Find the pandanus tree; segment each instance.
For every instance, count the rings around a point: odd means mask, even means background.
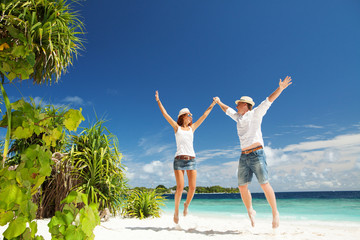
[[[79,18],[78,13],[71,8],[71,4],[64,0],[1,0],[0,11],[0,70],[3,83],[6,77],[10,82],[16,79],[20,80],[31,79],[38,84],[56,82],[72,63],[74,58],[83,46],[83,40],[81,37],[83,33],[83,25]]]
[[[22,99],[13,103],[10,102],[3,85],[17,81],[32,79],[35,84],[39,84],[57,82],[72,63],[82,46],[83,25],[71,5],[74,1],[70,2],[63,0],[0,0],[0,86],[4,103],[6,108],[6,112],[1,121],[1,126],[8,128],[3,149],[3,158],[0,167],[0,225],[9,225],[3,235],[5,239],[44,239],[40,236],[36,236],[37,225],[34,220],[38,206],[31,201],[34,194],[38,192],[39,187],[51,173],[51,166],[54,164],[51,159],[51,148],[62,138],[64,131],[74,131],[84,119],[80,110],[70,109],[59,116],[40,111],[36,108]],[[79,195],[74,194],[60,203],[65,204],[66,222],[59,211],[51,222],[50,227],[53,237],[61,239],[76,235],[80,239],[93,238],[92,230],[98,222],[97,209],[95,205],[88,206],[86,197]],[[29,139],[35,136],[41,136],[41,141],[21,150],[18,166],[13,170],[4,165],[8,157],[8,151],[11,139],[18,141]],[[85,206],[83,212],[70,211],[74,207],[70,207],[82,202]],[[80,221],[75,221],[78,214],[81,214]],[[83,225],[82,221],[88,223]]]
[[[9,84],[16,80],[20,81],[30,79],[36,84],[57,82],[61,76],[73,62],[73,58],[77,56],[79,51],[83,46],[83,25],[79,18],[78,14],[71,6],[76,0],[69,3],[65,0],[0,0],[0,71],[1,81],[0,85],[2,92],[8,116],[8,133],[5,140],[2,165],[3,167],[7,154],[7,150],[9,146],[11,125],[11,106],[3,86],[7,78]]]

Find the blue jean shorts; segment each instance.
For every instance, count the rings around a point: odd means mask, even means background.
[[[188,160],[178,159],[174,159],[174,163],[173,164],[174,170],[196,170],[196,162],[195,157],[194,159]]]
[[[241,186],[249,184],[251,182],[253,175],[254,172],[260,184],[262,184],[268,183],[268,175],[266,159],[265,153],[263,149],[262,149],[255,151],[248,154],[241,154],[239,161],[238,172],[238,186]]]

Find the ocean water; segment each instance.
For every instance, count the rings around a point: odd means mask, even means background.
[[[282,219],[301,220],[341,221],[351,221],[360,222],[360,191],[343,191],[339,192],[292,192],[276,193],[278,209]],[[247,212],[241,200],[240,194],[195,194],[193,201],[191,203],[189,210],[194,215],[209,215],[221,217],[247,217]],[[257,218],[272,218],[271,209],[267,202],[263,193],[252,194],[253,200],[253,207],[257,212]],[[174,209],[174,195],[165,195],[167,199],[165,202],[165,207],[161,208],[167,213],[173,213]],[[183,209],[183,204],[186,198],[186,194],[183,194],[180,206],[180,213]]]

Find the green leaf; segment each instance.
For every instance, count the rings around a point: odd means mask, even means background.
[[[85,212],[81,217],[80,222],[81,220],[81,228],[83,231],[88,237],[92,236],[94,228],[100,223],[100,219],[97,211],[93,211],[93,209],[89,207],[85,207]]]
[[[20,31],[13,27],[14,26],[9,25],[9,26],[4,27],[7,29],[5,30],[8,30],[11,36],[15,38],[19,38]]]
[[[66,225],[70,225],[74,220],[75,218],[73,214],[69,211],[67,213],[63,214],[63,219]]]
[[[20,46],[22,45],[13,47],[12,52],[12,54],[16,57],[21,57],[25,55],[26,54],[25,47],[26,46]]]
[[[27,104],[24,100],[25,99],[21,99],[17,101],[12,103],[12,105],[11,103],[12,109],[17,110],[18,110],[25,107],[26,103]],[[31,108],[31,105],[30,106]]]
[[[62,218],[62,213],[58,211],[56,211],[55,216],[53,216],[48,224],[49,228],[51,229],[56,226],[59,225],[64,224],[64,222]]]
[[[2,199],[6,204],[7,202],[8,206],[12,203],[16,203],[19,204],[26,198],[25,195],[26,194],[23,194],[21,190],[17,185],[13,184],[8,186],[0,192],[0,199]]]
[[[31,235],[31,230],[28,228],[24,229],[26,230],[21,234],[21,239],[28,240],[32,240]]]
[[[25,161],[29,160],[33,162],[34,162],[34,161],[38,156],[40,147],[37,145],[32,145],[28,148],[27,148],[23,154],[21,154],[21,158]]]
[[[32,53],[26,56],[26,58],[27,62],[33,67],[35,64],[35,55],[36,54]],[[28,71],[28,75],[29,74],[33,72],[33,68],[30,68],[31,72],[29,73]]]
[[[27,220],[26,219],[22,217],[19,217],[17,218],[11,222],[6,230],[3,234],[4,237],[8,239],[11,239],[16,237],[20,235],[25,231],[26,227]]]
[[[3,61],[2,69],[3,67],[3,71],[8,72],[12,71],[11,70],[11,67],[8,63],[4,62]]]
[[[70,203],[75,201],[78,197],[78,195],[79,193],[75,191],[71,191],[66,198],[61,201],[61,204],[66,203]]]
[[[33,30],[37,27],[41,25],[41,22],[37,22],[36,24],[31,27],[31,32]],[[35,13],[35,12],[34,11],[34,13]]]
[[[6,211],[1,213],[0,214],[0,226],[4,226],[5,225],[9,222],[14,218],[14,214],[13,211]]]
[[[82,110],[80,107],[80,110],[71,109],[67,111],[64,115],[65,118],[64,123],[65,127],[70,131],[76,131],[77,128],[81,122],[81,121],[85,120],[81,112]]]
[[[34,238],[36,233],[38,229],[37,228],[37,222],[36,221],[32,221],[30,224],[31,232],[31,237]]]
[[[32,131],[28,128],[24,128],[20,126],[18,127],[12,132],[14,133],[12,133],[15,139],[26,139],[31,137],[33,133],[33,131]]]
[[[43,164],[39,170],[39,173],[44,176],[50,176],[51,172],[51,165],[49,164],[45,164],[44,166]]]
[[[88,198],[86,194],[81,194],[81,198],[83,203],[86,205],[88,205]]]
[[[8,78],[10,82],[16,78],[17,76],[17,74],[13,72],[11,72],[8,74]]]
[[[80,228],[76,228],[74,225],[70,225],[68,229],[66,230],[65,235],[65,239],[68,240],[81,240],[85,239],[85,238],[84,234]]]
[[[35,195],[33,194],[37,193],[38,188],[45,180],[46,176],[47,175],[43,176],[37,179],[37,180],[36,184],[32,187],[31,191],[31,195]]]

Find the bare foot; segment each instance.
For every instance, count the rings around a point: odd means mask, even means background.
[[[176,225],[177,223],[178,225],[179,219],[178,215],[174,214],[173,220]]]
[[[189,206],[185,201],[184,206],[183,215],[186,216],[188,212],[188,208]]]
[[[279,227],[279,212],[278,212],[274,215],[273,216],[272,228],[274,228],[274,229]]]
[[[248,215],[251,221],[251,224],[253,228],[255,225],[255,220],[256,212],[255,210],[251,208],[248,212]]]

